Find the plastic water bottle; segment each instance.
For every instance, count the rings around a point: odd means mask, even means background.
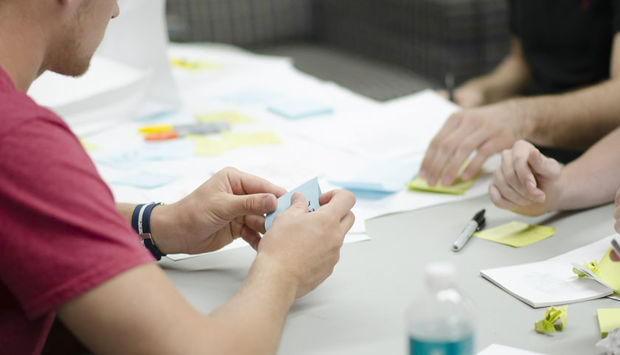
[[[409,340],[409,355],[474,355],[474,327],[471,309],[470,305],[462,293],[457,287],[457,272],[453,264],[445,262],[437,262],[428,265],[425,270],[425,278],[426,290],[424,294],[416,300],[408,312],[407,319],[407,324]]]

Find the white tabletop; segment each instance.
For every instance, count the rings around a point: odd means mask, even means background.
[[[315,291],[295,303],[286,322],[279,353],[284,354],[406,354],[405,311],[414,298],[423,290],[423,267],[433,260],[450,260],[458,266],[463,290],[474,302],[477,315],[476,347],[478,351],[493,343],[497,343],[549,354],[597,354],[594,344],[600,339],[596,315],[596,308],[620,307],[620,302],[604,299],[569,305],[567,326],[564,331],[551,336],[534,333],[534,322],[543,318],[544,309],[533,309],[479,276],[480,269],[540,261],[590,243],[613,233],[613,205],[608,205],[575,213],[564,213],[532,219],[515,215],[493,207],[487,196],[379,218],[367,221],[367,231],[373,240],[343,246],[340,261],[333,275]],[[166,272],[173,282],[197,309],[208,313],[232,296],[241,285],[254,256],[249,247],[174,263],[165,261]],[[466,222],[481,208],[487,208],[487,224],[492,227],[514,220],[545,224],[557,228],[555,236],[524,248],[513,248],[473,238],[458,255],[450,250],[451,244]]]

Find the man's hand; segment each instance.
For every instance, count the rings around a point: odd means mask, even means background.
[[[531,216],[537,216],[558,208],[558,202],[564,187],[564,182],[562,178],[562,167],[556,160],[545,157],[531,144],[524,141],[518,141],[511,150],[502,151],[502,165],[496,169],[493,180],[489,188],[490,197],[496,206],[513,211],[520,214]]]
[[[617,233],[620,233],[620,189],[616,192],[615,199],[615,210],[614,214],[615,222],[615,229]],[[618,256],[614,250],[613,249],[610,255],[610,256],[613,261],[620,261],[620,257]]]
[[[519,139],[525,137],[525,127],[521,112],[516,103],[512,101],[508,101],[501,103],[477,108],[467,109],[454,113],[446,122],[439,132],[430,143],[421,167],[420,176],[426,178],[430,185],[434,185],[440,180],[445,185],[451,185],[457,177],[457,172],[475,150],[476,154],[461,176],[465,180],[472,178],[481,168],[484,162],[492,155],[510,147]]]
[[[181,201],[168,206],[160,206],[153,209],[152,222],[153,237],[160,249],[165,253],[183,252],[193,254],[217,250],[230,243],[236,238],[241,237],[256,249],[261,238],[259,233],[264,233],[264,214],[274,211],[277,206],[277,198],[286,193],[284,189],[259,178],[227,167],[219,172]]]
[[[355,218],[351,210],[355,203],[355,198],[352,193],[342,190],[335,190],[321,195],[319,200],[321,207],[313,212],[308,212],[306,198],[300,193],[295,193],[291,198],[291,208],[276,216],[272,226],[264,236],[259,245],[255,268],[268,266],[276,269],[281,278],[286,280],[296,287],[296,297],[301,297],[312,290],[332,273],[333,269],[339,258],[339,253],[345,235],[353,224]]]

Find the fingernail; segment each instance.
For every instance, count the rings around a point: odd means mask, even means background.
[[[446,176],[442,178],[442,184],[448,186],[452,184],[452,178],[450,176]]]
[[[276,209],[277,207],[277,200],[271,197],[273,196],[270,195],[266,195],[265,197],[264,195],[263,202],[264,210],[267,211],[272,211]],[[275,204],[274,202],[275,200]]]
[[[469,180],[471,178],[470,173],[466,172],[465,172],[461,175],[461,179],[464,180]]]

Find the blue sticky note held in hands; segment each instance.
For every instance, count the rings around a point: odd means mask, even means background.
[[[265,229],[269,230],[276,216],[289,208],[292,195],[296,192],[302,193],[308,202],[308,211],[311,212],[316,210],[320,207],[319,200],[321,193],[320,187],[318,183],[318,178],[315,177],[311,180],[280,197],[277,201],[278,205],[275,211],[268,214],[265,221]]]
[[[289,100],[270,105],[268,109],[272,112],[289,119],[296,119],[327,114],[333,113],[333,109],[331,107],[321,103],[308,100],[301,99],[299,100]]]

